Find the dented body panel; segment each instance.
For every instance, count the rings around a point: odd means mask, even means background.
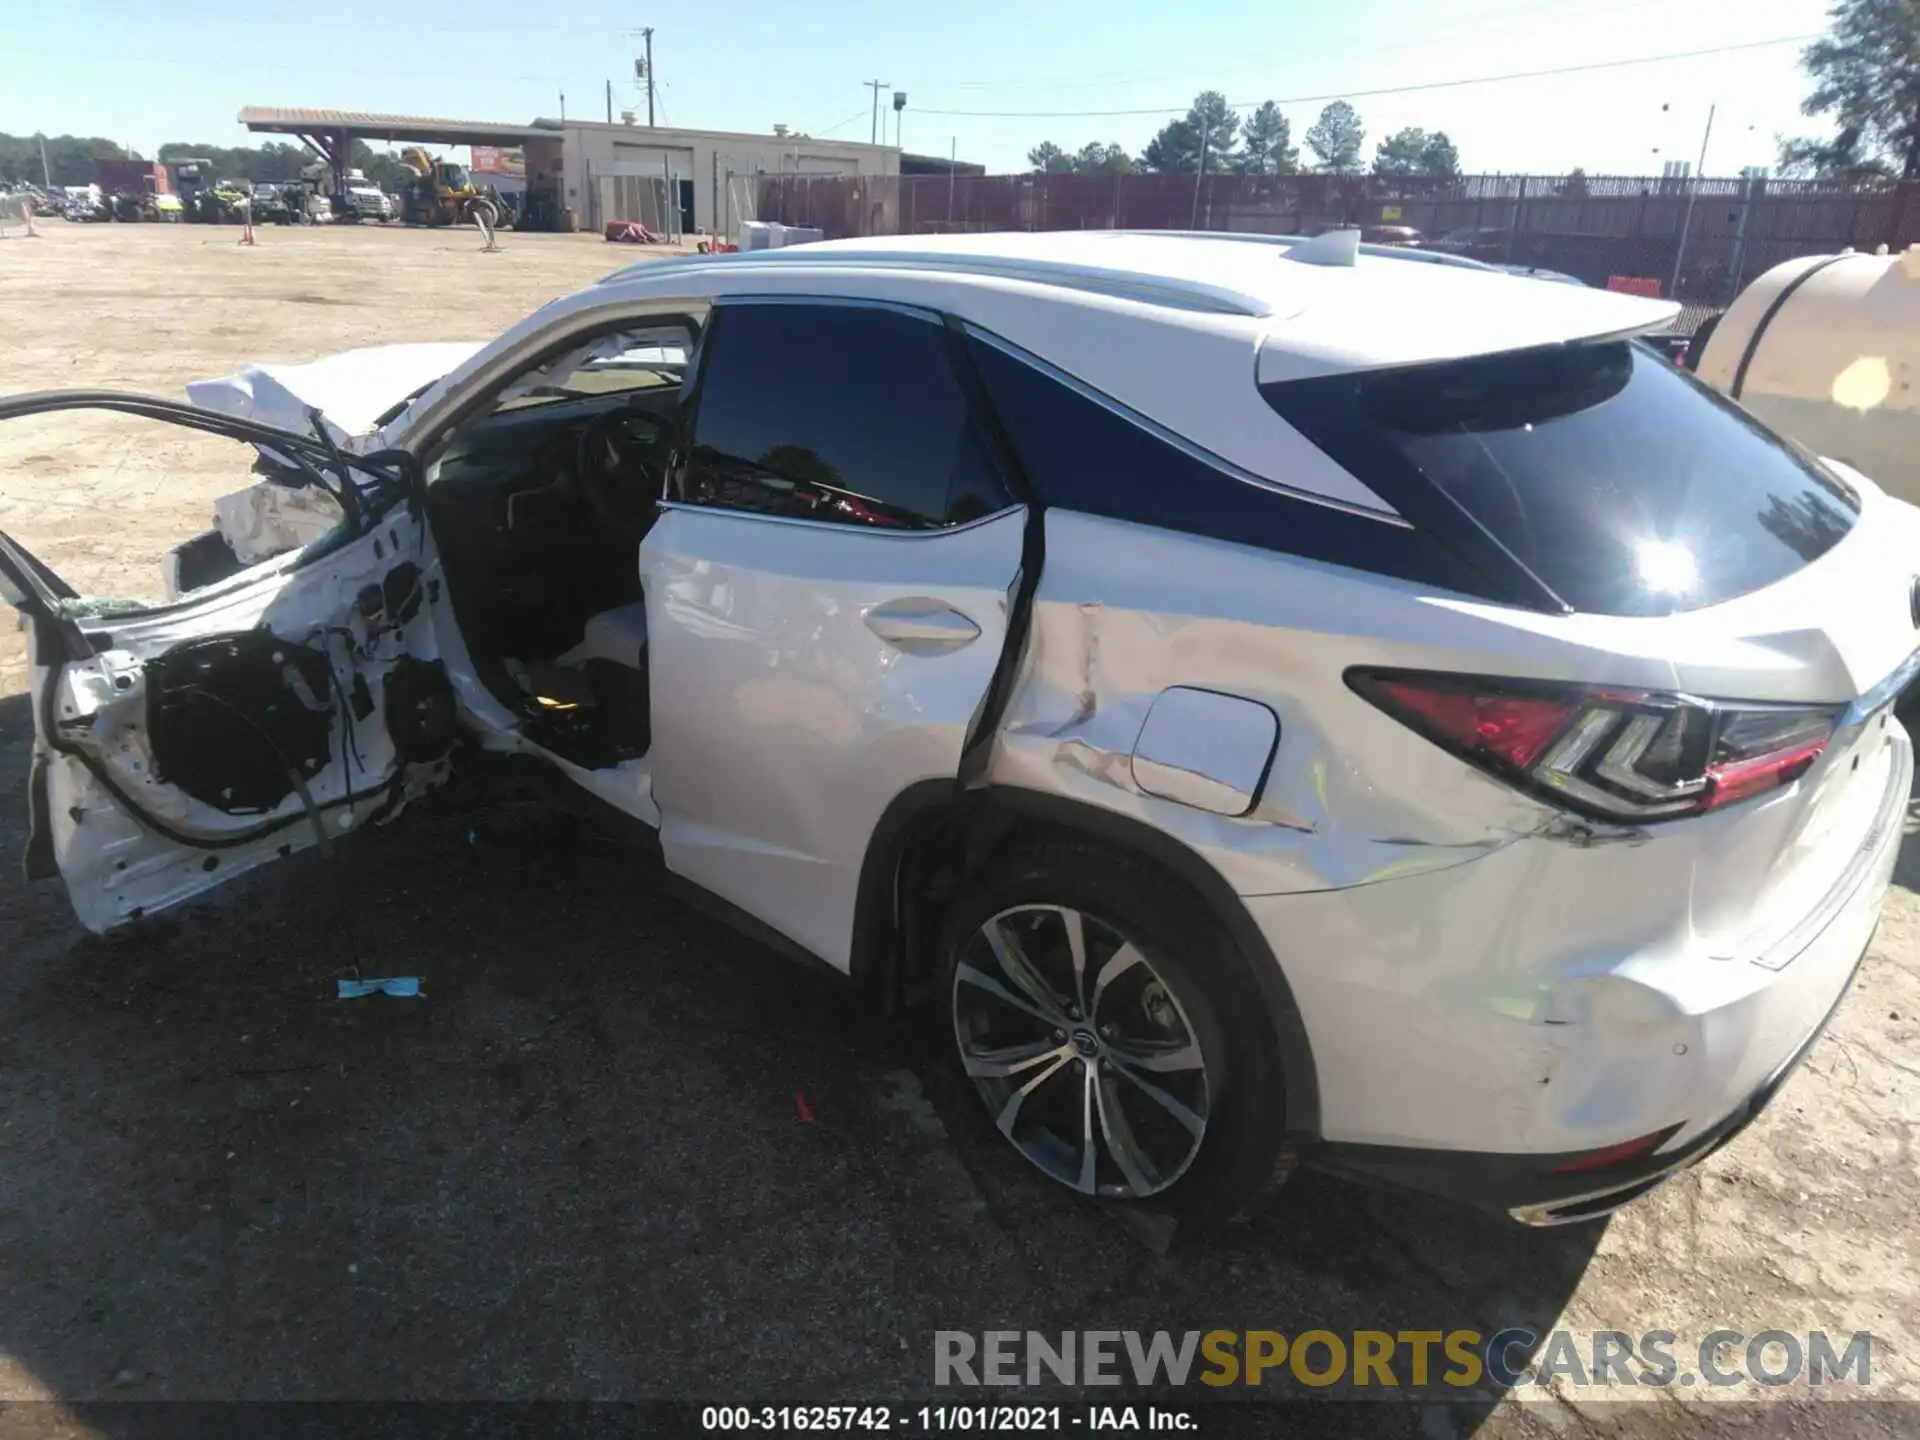
[[[1912,749],[1896,722],[1871,737],[1871,777],[1825,893],[1834,909],[1813,934],[1799,939],[1774,929],[1728,944],[1692,931],[1683,908],[1684,886],[1661,885],[1664,856],[1656,846],[1596,853],[1536,839],[1515,843],[1467,866],[1343,891],[1252,898],[1248,909],[1272,945],[1315,1043],[1324,1139],[1351,1145],[1437,1148],[1476,1153],[1562,1153],[1599,1148],[1674,1125],[1662,1151],[1677,1154],[1754,1094],[1804,1044],[1842,995],[1874,926],[1899,848]],[[1622,905],[1622,895],[1650,895],[1647,905]]]
[[[314,486],[296,487],[269,480],[218,498],[215,503],[215,529],[242,565],[250,566],[315,542],[331,531],[344,517],[333,498]]]
[[[992,760],[992,781],[1117,811],[1180,839],[1246,899],[1312,1035],[1324,1140],[1353,1144],[1548,1154],[1606,1146],[1676,1123],[1675,1147],[1734,1109],[1806,1036],[1848,979],[1884,893],[1913,762],[1904,733],[1884,710],[1797,789],[1671,827],[1610,826],[1570,816],[1448,756],[1359,699],[1342,679],[1350,666],[1384,660],[1430,670],[1587,678],[1623,687],[1669,688],[1784,610],[1775,596],[1698,612],[1689,623],[1555,617],[1471,603],[1331,567],[1083,515],[1052,510],[1027,662]],[[1246,699],[1277,716],[1280,740],[1254,808],[1236,817],[1149,793],[1138,783],[1137,752],[1148,715],[1177,686]],[[1786,693],[1825,695],[1827,655],[1815,652],[1779,683]],[[1815,631],[1822,616],[1795,587],[1792,615]],[[1808,916],[1831,912],[1815,934],[1794,936]],[[1851,603],[1829,571],[1827,605]],[[1864,662],[1886,666],[1899,637]],[[1863,567],[1870,584],[1885,579],[1883,563]]]
[[[307,430],[310,410],[319,409],[337,442],[348,448],[360,443],[387,412],[468,359],[482,347],[479,342],[421,342],[357,348],[299,364],[251,364],[228,376],[190,382],[186,388],[191,402],[214,411],[300,433]]]
[[[1245,895],[1336,889],[1463,863],[1546,825],[1559,813],[1416,746],[1399,746],[1394,724],[1361,704],[1340,679],[1346,668],[1373,655],[1405,652],[1399,636],[1418,625],[1464,658],[1503,639],[1493,626],[1438,597],[1350,571],[1095,517],[1054,510],[1047,514],[1047,566],[1040,583],[1025,666],[989,772],[994,783],[1045,791],[1125,813],[1176,835]],[[1159,695],[1173,686],[1195,687],[1257,703],[1277,717],[1280,744],[1254,809],[1240,817],[1213,813],[1147,794],[1136,783],[1133,760],[1142,728]],[[1649,657],[1641,673],[1666,681],[1667,664]]]

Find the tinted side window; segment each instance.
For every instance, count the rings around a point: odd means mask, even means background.
[[[791,517],[888,528],[927,528],[966,523],[1009,503],[985,451],[951,360],[950,339],[939,323],[890,309],[826,304],[726,305],[717,313],[708,336],[683,497],[693,502]]]
[[[1860,506],[1847,488],[1742,412],[1639,344],[1603,342],[1552,347],[1356,376],[1344,375],[1265,386],[1269,402],[1348,470],[1410,514],[1414,491],[1424,487],[1456,504],[1576,610],[1615,615],[1659,615],[1711,605],[1770,585],[1819,558],[1851,530]]]
[[[1490,555],[1488,565],[1437,540],[1428,532],[1373,520],[1292,496],[1245,480],[1174,444],[998,345],[974,336],[970,343],[986,391],[1037,496],[1046,505],[1245,544],[1486,598],[1530,605],[1540,604],[1539,587],[1505,556]]]

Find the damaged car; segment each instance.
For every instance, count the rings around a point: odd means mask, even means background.
[[[524,756],[649,828],[674,888],[774,946],[941,1013],[942,1042],[1009,1144],[1066,1192],[1213,1221],[1249,1214],[1299,1159],[1425,1188],[1537,1225],[1601,1216],[1728,1141],[1775,1093],[1849,987],[1890,879],[1913,766],[1893,700],[1920,666],[1920,515],[1853,471],[1802,454],[1644,346],[1674,306],[1363,245],[1344,231],[1311,239],[1074,233],[877,239],[635,266],[546,307],[485,346],[388,348],[305,367],[252,367],[177,402],[81,392],[0,401],[0,419],[102,406],[233,438],[259,471],[172,560],[166,598],[144,606],[88,601],[12,540],[0,540],[0,577],[31,638],[33,874],[62,879],[85,926],[111,931],[299,849],[342,845],[487,753]]]

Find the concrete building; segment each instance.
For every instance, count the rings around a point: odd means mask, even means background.
[[[756,219],[760,176],[897,177],[902,171],[898,147],[796,136],[783,125],[766,134],[645,126],[623,112],[622,122],[540,119],[526,125],[353,111],[247,107],[236,118],[252,132],[295,135],[343,175],[355,142],[470,146],[489,167],[516,147],[523,151],[527,211],[537,228],[557,228],[564,211],[571,211],[580,227],[598,232],[611,220],[636,220],[659,232],[711,231],[730,237],[741,219]],[[475,179],[505,191],[511,187],[511,176],[483,166]]]
[[[565,208],[573,209],[583,228],[597,231],[612,220],[637,220],[656,230],[732,232],[741,219],[755,219],[760,175],[768,174],[888,177],[900,174],[900,152],[896,147],[796,135],[779,126],[770,135],[576,120],[536,119],[525,142],[527,182],[531,191],[557,180]]]

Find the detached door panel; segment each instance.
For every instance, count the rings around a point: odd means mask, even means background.
[[[842,969],[848,965],[855,900],[868,842],[885,808],[910,784],[953,776],[1008,640],[1009,601],[1022,564],[1026,511],[1010,502],[958,376],[950,338],[935,317],[872,306],[755,302],[717,307],[706,337],[687,463],[675,473],[670,503],[641,546],[652,680],[653,780],[667,865]]]
[[[388,492],[383,501],[369,491],[358,534],[322,554],[283,556],[171,604],[148,609],[88,603],[17,546],[0,537],[0,595],[27,617],[30,686],[35,726],[28,861],[38,873],[57,869],[83,925],[102,932],[176,905],[275,858],[334,840],[396,810],[408,796],[445,773],[421,742],[436,727],[437,681],[424,527],[411,508]]]

